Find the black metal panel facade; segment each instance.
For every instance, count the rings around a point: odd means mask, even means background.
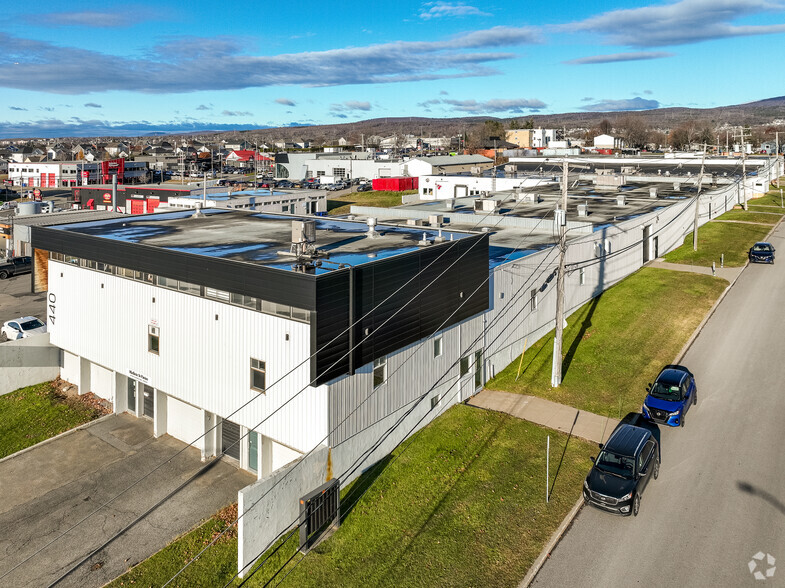
[[[291,272],[240,261],[209,257],[45,227],[32,227],[31,241],[32,247],[123,267],[313,311],[311,315],[311,353],[317,353],[311,362],[311,380],[317,386],[342,375],[351,374],[361,366],[488,309],[489,305],[488,262],[488,235],[478,235],[430,246],[408,253],[318,275]]]
[[[317,287],[316,341],[317,349],[326,348],[317,355],[313,377],[319,385],[343,374],[351,373],[359,367],[488,309],[489,305],[488,234],[430,246],[417,251],[331,274],[329,289],[320,276]],[[357,323],[352,329],[350,313]]]
[[[280,270],[254,264],[169,250],[136,243],[130,243],[44,227],[32,227],[31,242],[33,247],[84,258],[198,284],[212,288],[255,297],[272,302],[290,305],[307,310],[315,310],[316,276]]]

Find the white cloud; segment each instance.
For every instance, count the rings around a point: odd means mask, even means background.
[[[428,20],[433,18],[454,17],[477,16],[490,16],[490,14],[482,11],[479,8],[461,3],[440,2],[430,2],[423,5],[419,15],[420,19]]]
[[[20,38],[0,32],[0,46],[5,47],[5,59],[19,64],[0,69],[0,87],[65,94],[83,94],[87,89],[95,92],[126,91],[145,93],[177,93],[219,89],[229,90],[258,87],[296,85],[308,87],[387,83],[487,76],[499,73],[491,64],[516,57],[515,53],[490,51],[499,47],[518,46],[541,41],[538,33],[530,28],[494,27],[489,29],[464,33],[439,41],[398,41],[375,45],[302,53],[254,56],[246,54],[243,44],[234,39],[220,38],[209,39],[185,38],[154,47],[147,56],[140,58],[111,55],[81,48],[57,46],[48,42]]]
[[[635,8],[610,11],[564,27],[568,30],[593,32],[602,35],[608,43],[636,47],[656,47],[689,44],[709,40],[733,37],[771,34],[785,32],[785,25],[779,24],[752,26],[735,26],[729,23],[742,18],[762,13],[782,12],[785,8],[781,0],[681,0],[677,2]]]
[[[330,112],[334,114],[361,111],[371,111],[371,104],[366,101],[355,101],[351,100],[338,104],[332,104],[330,107]],[[346,118],[345,114],[344,116],[339,116],[342,118]]]
[[[564,62],[564,63],[572,65],[603,64],[630,61],[649,60],[670,57],[675,55],[667,52],[630,52],[628,53],[621,53],[602,55],[589,56],[575,59]]]
[[[631,99],[609,99],[601,100],[592,104],[582,106],[581,110],[593,112],[637,111],[642,110],[649,110],[659,108],[660,104],[657,100],[649,100],[638,97]]]
[[[278,98],[274,101],[278,104],[288,106],[296,106],[295,102],[292,100],[288,98]]]
[[[506,113],[522,113],[527,110],[532,111],[539,110],[547,106],[545,103],[537,99],[493,99],[483,102],[479,102],[475,100],[432,99],[417,104],[422,107],[429,107],[433,105],[442,104],[449,106],[452,110],[469,114]]]

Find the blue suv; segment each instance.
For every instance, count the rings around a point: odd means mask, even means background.
[[[647,387],[648,394],[642,407],[642,412],[645,418],[656,423],[672,426],[685,426],[685,416],[691,406],[697,404],[697,388],[694,376],[686,367],[679,365],[667,365],[662,370],[654,382]]]

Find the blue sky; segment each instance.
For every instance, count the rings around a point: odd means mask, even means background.
[[[785,0],[684,0],[643,5],[620,1],[555,3],[510,1],[362,2],[223,2],[196,0],[82,3],[46,0],[38,3],[8,3],[0,30],[5,64],[0,69],[0,136],[129,135],[163,132],[349,122],[378,117],[518,116],[581,111],[611,112],[682,106],[704,108],[747,102],[785,94],[780,64],[785,46]]]

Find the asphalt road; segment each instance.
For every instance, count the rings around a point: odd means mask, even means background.
[[[532,584],[541,587],[576,587],[679,586],[702,587],[785,586],[785,453],[782,448],[785,409],[785,304],[785,255],[772,266],[754,264],[745,269],[682,361],[694,372],[698,386],[698,404],[688,413],[684,429],[662,427],[662,466],[660,476],[646,487],[638,518],[619,518],[585,506]],[[774,555],[778,568],[771,577],[758,582],[747,565],[758,552]],[[785,252],[785,228],[781,226],[770,238],[776,249]],[[756,564],[765,571],[769,567],[765,562]]]

